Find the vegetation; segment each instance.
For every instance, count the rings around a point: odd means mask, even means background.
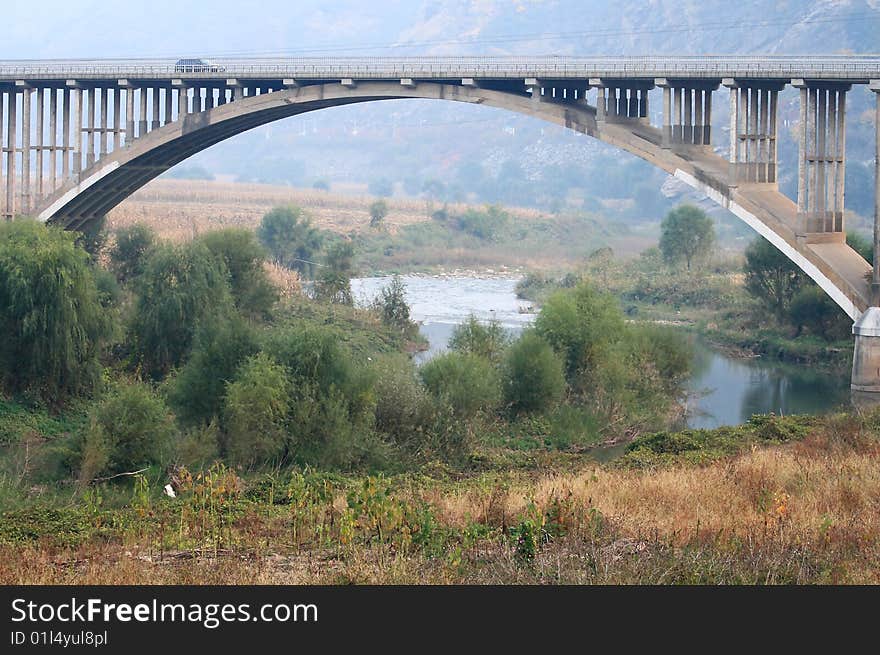
[[[0,581],[207,581],[734,582],[878,581],[865,545],[876,541],[877,521],[854,520],[869,508],[880,420],[872,414],[807,418],[756,417],[743,426],[710,431],[673,431],[691,359],[687,343],[668,327],[631,320],[683,309],[702,320],[746,321],[766,298],[783,297],[791,340],[831,338],[836,318],[807,281],[778,295],[772,283],[754,286],[770,295],[751,299],[733,279],[741,263],[707,262],[697,251],[680,257],[694,273],[683,277],[656,248],[624,265],[608,247],[584,252],[582,272],[557,279],[531,275],[520,288],[542,302],[533,328],[514,338],[498,323],[470,319],[455,330],[447,352],[418,367],[409,355],[416,337],[402,281],[395,277],[367,309],[352,307],[350,281],[361,251],[389,236],[381,229],[367,239],[325,238],[298,209],[269,211],[257,237],[242,229],[225,229],[172,245],[141,229],[115,235],[107,257],[91,256],[68,235],[31,223],[10,223],[0,253],[0,283],[16,290],[1,298],[34,298],[31,315],[46,316],[59,293],[41,275],[14,277],[17,266],[67,271],[83,301],[75,307],[108,320],[86,336],[89,357],[74,363],[92,381],[47,394],[43,376],[22,384],[15,362],[4,358],[0,422],[0,558]],[[426,227],[459,243],[509,244],[521,226],[518,218],[497,208],[463,211],[446,205]],[[292,268],[311,239],[310,262],[320,261],[308,294],[280,295],[264,272],[265,256]],[[594,459],[599,444],[621,444],[622,456],[603,466]],[[756,279],[775,281],[774,262],[765,253],[754,261]],[[32,337],[47,353],[57,334],[46,329]],[[49,562],[98,562],[88,566],[45,566]],[[48,406],[32,402],[33,391],[54,401]],[[110,317],[127,327],[123,334],[110,330]]]
[[[298,271],[304,275],[310,274],[314,264],[313,260],[322,245],[322,237],[320,233],[303,214],[302,209],[295,207],[278,207],[265,214],[257,230],[258,239],[271,255],[275,262]]]
[[[680,205],[668,213],[661,223],[661,233],[659,245],[665,261],[671,265],[677,264],[684,259],[689,272],[694,261],[708,256],[715,239],[714,230],[711,219],[699,208],[689,205]]]
[[[0,320],[4,333],[0,351],[0,374],[5,388],[12,392],[27,392],[47,401],[58,402],[71,395],[86,394],[96,389],[100,380],[99,353],[112,334],[113,310],[103,306],[88,254],[75,243],[75,235],[30,221],[0,223]]]
[[[369,207],[370,219],[370,227],[379,227],[387,215],[389,210],[387,202],[383,199],[380,199],[373,202]]]

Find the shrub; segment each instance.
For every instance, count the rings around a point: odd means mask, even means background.
[[[114,245],[110,251],[111,268],[119,281],[124,284],[141,274],[147,254],[157,243],[157,236],[151,227],[141,224],[137,224],[121,228],[116,232]]]
[[[147,259],[143,273],[138,279],[133,328],[134,346],[142,364],[147,372],[157,377],[180,365],[190,350],[195,333],[201,323],[207,319],[231,311],[231,298],[225,269],[203,243],[195,242],[184,246],[162,245],[153,249]]]
[[[101,475],[106,476],[135,471],[153,465],[163,464],[168,461],[176,431],[172,417],[165,404],[149,385],[139,382],[123,383],[93,409],[82,452],[81,479],[89,480]]]
[[[485,324],[480,323],[473,314],[455,328],[449,342],[449,348],[454,351],[476,355],[484,358],[494,363],[499,363],[510,340],[507,331],[497,320],[492,320]]]
[[[257,230],[257,237],[270,254],[276,263],[297,270],[304,276],[310,276],[312,272],[312,262],[322,246],[322,236],[298,207],[277,207],[264,215]]]
[[[233,301],[237,309],[251,317],[266,317],[269,311],[278,298],[278,293],[275,287],[270,281],[264,266],[265,252],[252,231],[239,228],[229,228],[208,233],[198,238],[220,262],[228,274]]]
[[[234,378],[236,372],[243,361],[258,352],[259,346],[256,333],[248,323],[235,313],[230,316],[211,319],[202,324],[196,334],[192,354],[177,376],[169,384],[168,398],[178,417],[185,425],[203,424],[220,415],[227,383]]]
[[[491,206],[482,211],[471,208],[458,217],[459,229],[482,240],[492,240],[496,239],[509,222],[509,215],[503,210],[496,206]]]
[[[75,394],[87,393],[95,388],[100,379],[99,353],[112,332],[112,325],[98,290],[88,254],[75,244],[75,234],[27,220],[0,223],[0,326],[4,335],[0,347],[0,374],[6,387],[13,391],[29,391],[53,401]]]
[[[374,309],[378,311],[384,324],[405,334],[413,333],[417,328],[410,318],[410,308],[406,300],[406,288],[399,275],[395,275],[387,286],[383,287],[373,303]]]
[[[423,442],[433,420],[434,406],[429,396],[419,380],[418,373],[411,359],[404,355],[391,355],[378,359],[373,366],[375,377],[373,388],[375,396],[375,429],[388,436],[394,443],[416,451]]]
[[[622,336],[625,323],[616,298],[599,292],[586,281],[571,289],[560,290],[550,296],[535,320],[535,331],[563,357],[567,376],[570,383],[588,387],[607,352],[608,347]]]
[[[389,211],[387,202],[383,199],[380,199],[373,202],[369,207],[370,219],[370,227],[379,227],[383,222]]]
[[[285,369],[266,354],[261,353],[247,359],[240,367],[234,381],[228,385],[224,401],[223,424],[227,457],[233,463],[249,467],[278,459],[284,454],[286,437],[286,425],[289,408],[290,384]]]
[[[287,369],[292,383],[295,387],[312,386],[323,392],[328,392],[331,388],[350,389],[353,377],[353,371],[350,354],[339,343],[338,335],[331,331],[308,325],[294,325],[273,329],[267,336],[264,350]]]
[[[350,280],[353,274],[353,262],[354,252],[353,245],[345,240],[334,244],[329,248],[324,258],[324,265],[315,284],[315,297],[328,302],[349,305],[353,304]]]
[[[830,341],[845,338],[851,330],[851,320],[817,285],[809,284],[800,289],[792,298],[789,309],[789,320],[797,329],[799,335],[804,327],[811,333]]]
[[[563,362],[548,343],[535,331],[529,330],[511,345],[507,351],[502,368],[502,385],[505,401],[514,413],[543,412],[552,408],[561,400],[565,391],[565,382]]]
[[[427,389],[438,400],[449,405],[457,416],[464,418],[471,418],[481,412],[493,411],[499,405],[501,398],[500,382],[497,370],[487,359],[472,354],[449,352],[435,357],[423,365],[420,370],[420,375]]]

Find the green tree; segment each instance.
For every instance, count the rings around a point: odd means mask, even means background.
[[[313,261],[322,246],[323,239],[320,231],[312,226],[310,221],[299,207],[277,207],[264,215],[257,230],[258,239],[268,251],[275,262],[298,271],[305,277],[312,276]]]
[[[797,266],[766,239],[760,237],[750,243],[745,252],[744,272],[745,276],[745,287],[748,293],[769,307],[779,323],[785,322],[793,296],[805,285],[806,278]]]
[[[458,225],[461,230],[482,240],[495,240],[509,222],[509,214],[497,206],[490,206],[481,211],[471,208],[458,217]]]
[[[535,329],[538,335],[545,339],[564,359],[567,378],[572,385],[584,390],[606,358],[609,346],[620,339],[623,334],[625,323],[617,299],[610,295],[599,292],[587,282],[582,282],[573,288],[557,291],[548,298],[535,321]]]
[[[862,256],[868,263],[873,264],[873,241],[859,233],[850,231],[846,235],[846,243]]]
[[[258,352],[259,346],[257,335],[253,327],[239,315],[233,313],[230,317],[218,317],[205,321],[197,330],[191,356],[175,378],[169,383],[168,398],[179,420],[184,424],[192,425],[205,424],[220,416],[227,384],[233,379],[238,368],[244,360]]]
[[[410,318],[410,308],[406,301],[406,287],[399,275],[395,275],[389,284],[381,289],[373,304],[380,315],[384,324],[405,334],[413,332],[416,327]]]
[[[798,336],[805,327],[810,333],[830,341],[844,338],[849,335],[851,328],[851,320],[816,284],[807,284],[796,293],[791,301],[789,311],[789,320],[797,329]]]
[[[232,463],[249,467],[279,459],[284,453],[286,438],[286,423],[289,410],[290,385],[285,369],[265,353],[260,353],[246,360],[241,366],[233,382],[229,384],[225,398],[223,425],[226,437],[226,453]]]
[[[472,313],[468,319],[455,328],[449,342],[449,348],[454,351],[481,356],[494,363],[499,363],[510,340],[507,332],[500,322],[494,319],[485,324],[479,322]]]
[[[488,360],[476,355],[456,352],[449,352],[434,357],[420,367],[420,375],[427,389],[439,401],[449,406],[457,416],[468,419],[472,418],[481,412],[489,412],[497,407],[501,399],[500,381],[497,370]]]
[[[370,227],[379,227],[383,222],[389,211],[388,203],[383,199],[379,199],[370,204],[369,208],[370,218]]]
[[[141,224],[135,224],[128,227],[120,228],[115,235],[115,242],[110,251],[110,265],[118,280],[123,284],[138,276],[142,272],[144,263],[147,253],[157,244],[157,236],[151,227]]]
[[[685,259],[687,269],[691,270],[692,263],[709,255],[715,240],[714,228],[710,217],[699,208],[689,205],[680,205],[668,213],[661,223],[661,235],[659,245],[665,261],[672,266]]]
[[[329,247],[325,255],[322,268],[315,285],[315,296],[319,299],[334,303],[352,305],[353,301],[350,282],[353,272],[354,247],[349,241],[339,241]]]
[[[168,461],[176,434],[173,418],[162,400],[148,384],[137,382],[121,384],[92,410],[82,454],[81,478],[88,481],[99,475],[113,475],[119,473],[135,471],[153,465],[160,465]]]
[[[210,232],[198,238],[220,261],[229,275],[230,287],[235,307],[244,314],[251,317],[267,317],[271,308],[278,299],[277,289],[270,281],[263,265],[265,260],[265,251],[251,231],[239,228],[228,228]]]
[[[0,323],[4,337],[0,343],[0,374],[6,387],[14,391],[31,391],[48,400],[57,401],[69,395],[89,392],[98,384],[100,377],[99,353],[112,333],[111,314],[104,308],[87,252],[75,244],[76,234],[27,220],[0,223]]]
[[[160,377],[181,364],[190,350],[196,331],[203,321],[212,317],[226,315],[232,312],[232,301],[225,267],[203,243],[197,241],[184,245],[160,245],[151,251],[145,263],[143,274],[138,278],[136,288],[137,299],[135,305],[132,330],[135,350],[145,370],[154,377]]]
[[[501,371],[504,401],[514,413],[544,412],[551,409],[561,401],[565,391],[565,381],[563,361],[546,341],[534,330],[526,330],[518,340],[514,341],[506,352]]]

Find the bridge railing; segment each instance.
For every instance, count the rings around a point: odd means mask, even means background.
[[[567,77],[575,78],[621,76],[646,77],[816,77],[869,79],[880,77],[880,56],[839,56],[802,57],[771,56],[733,57],[554,57],[422,57],[400,58],[383,57],[353,58],[316,57],[273,59],[205,59],[208,70],[193,72],[178,69],[176,60],[114,60],[0,61],[0,79],[63,78],[143,78],[147,79],[180,78],[211,79],[232,76],[323,78],[349,77],[376,79],[410,76],[434,78],[466,76],[477,77],[515,78],[524,76]]]

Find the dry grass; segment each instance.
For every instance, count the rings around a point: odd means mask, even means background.
[[[108,215],[108,227],[113,230],[136,223],[150,224],[161,237],[177,241],[187,240],[207,231],[224,227],[242,227],[255,228],[264,214],[275,206],[292,205],[302,207],[318,227],[346,234],[367,229],[370,221],[369,206],[375,198],[369,195],[351,194],[259,184],[245,184],[222,182],[161,179],[154,181],[134,194]],[[424,200],[404,199],[388,199],[389,212],[384,222],[391,233],[403,226],[429,220],[429,207]],[[539,218],[545,215],[533,209],[513,208],[509,213],[526,218]],[[452,211],[464,210],[464,205],[449,205]]]
[[[489,530],[477,540],[448,542],[439,556],[389,543],[354,542],[347,546],[283,546],[289,518],[251,514],[237,522],[239,545],[227,553],[198,555],[188,551],[160,555],[147,540],[94,542],[70,551],[37,544],[0,548],[0,583],[185,583],[425,583],[598,582],[602,583],[661,582],[788,582],[880,583],[880,447],[875,436],[818,433],[799,443],[759,449],[703,467],[682,466],[646,471],[591,468],[572,473],[536,476],[504,475],[496,478],[400,487],[396,493],[405,503],[427,502],[442,529],[464,535],[476,523]],[[563,528],[526,563],[519,558],[509,531],[528,516],[541,517]],[[345,507],[341,496],[336,507]]]

